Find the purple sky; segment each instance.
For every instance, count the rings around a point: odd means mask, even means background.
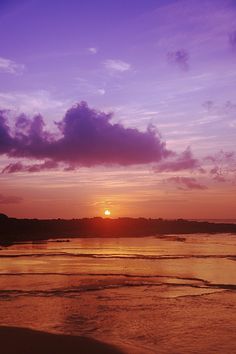
[[[236,166],[236,2],[226,0],[197,1],[125,0],[116,1],[104,0],[50,0],[1,0],[0,5],[0,109],[5,111],[0,114],[0,206],[2,211],[14,216],[41,217],[73,217],[101,215],[104,208],[110,207],[113,216],[128,215],[132,216],[218,218],[235,218]],[[88,103],[76,106],[81,100]]]

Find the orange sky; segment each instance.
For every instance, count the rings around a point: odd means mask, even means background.
[[[181,190],[166,182],[164,176],[156,174],[150,169],[144,169],[138,168],[121,168],[117,169],[95,168],[83,168],[75,172],[50,172],[9,174],[1,176],[1,194],[9,197],[14,195],[23,199],[19,201],[1,204],[0,211],[15,217],[58,218],[72,218],[102,216],[106,208],[110,209],[113,217],[127,216],[136,217],[142,216],[147,217],[180,218],[235,218],[235,186],[224,185],[220,189],[218,184],[214,184],[203,190]]]

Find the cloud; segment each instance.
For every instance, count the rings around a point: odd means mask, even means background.
[[[157,172],[175,172],[183,170],[189,170],[200,169],[200,164],[199,160],[194,157],[189,147],[185,151],[178,155],[176,154],[169,155],[169,157],[164,161],[162,161],[154,167],[154,171]]]
[[[224,151],[222,150],[213,155],[209,155],[205,157],[205,160],[208,160],[212,162],[217,164],[230,163],[234,161],[235,157],[235,152],[233,151]]]
[[[145,164],[160,161],[173,154],[171,151],[167,150],[165,143],[161,139],[159,134],[155,127],[149,126],[145,132],[132,128],[126,128],[120,124],[112,124],[111,119],[113,114],[101,112],[90,108],[85,102],[81,102],[67,111],[63,119],[55,124],[58,131],[54,134],[47,130],[43,117],[38,114],[31,119],[26,115],[17,116],[14,128],[10,128],[7,119],[8,112],[1,112],[0,119],[0,153],[5,154],[10,157],[52,161],[56,163],[62,162],[68,165],[77,166],[114,165],[114,164],[123,165]],[[12,172],[17,169],[26,169],[19,164],[7,166],[5,172]],[[36,169],[42,169],[42,164],[39,168],[38,164]]]
[[[210,100],[203,102],[203,106],[206,111],[208,115],[208,117],[204,118],[200,121],[202,125],[203,124],[214,123],[214,128],[218,130],[225,129],[225,127],[229,128],[231,130],[236,127],[236,104],[230,100],[226,100],[226,101],[220,104],[211,100]]]
[[[3,169],[1,173],[5,174],[8,173],[27,172],[41,172],[41,171],[53,169],[54,170],[59,167],[59,164],[57,162],[49,160],[47,160],[42,163],[27,165],[22,164],[21,162],[12,163],[8,165]]]
[[[106,94],[106,90],[101,88],[97,90],[98,94],[102,96]]]
[[[22,172],[24,169],[24,167],[22,163],[20,162],[15,162],[17,163],[12,163],[8,165],[3,169],[1,173],[9,173]]]
[[[202,106],[209,112],[211,112],[211,111],[214,107],[214,102],[212,100],[208,100],[204,102],[203,102]]]
[[[15,196],[6,196],[2,194],[0,194],[0,204],[16,204],[20,203],[23,199],[21,197]]]
[[[107,69],[114,72],[122,72],[129,71],[131,68],[131,64],[128,63],[121,60],[109,59],[105,61],[104,64],[106,68]]]
[[[167,179],[168,182],[171,182],[177,185],[179,189],[184,190],[191,190],[195,189],[199,190],[203,190],[207,189],[207,187],[199,183],[198,183],[196,179],[191,177],[183,177],[175,176],[177,177],[172,177]]]
[[[3,107],[12,110],[31,114],[35,114],[43,111],[45,113],[57,114],[60,112],[64,112],[66,107],[70,104],[68,100],[61,101],[52,97],[48,91],[44,90],[39,90],[31,92],[20,92],[16,91],[10,92],[0,92],[0,107]]]
[[[210,164],[208,171],[209,172],[209,176],[214,180],[218,182],[225,182],[229,181],[235,177],[236,167],[236,157],[235,152],[231,151],[224,151],[222,150],[213,155],[209,155],[204,158],[205,161]]]
[[[10,129],[8,125],[4,116],[5,111],[0,111],[0,154],[3,154],[9,152],[12,147],[12,139],[10,135]]]
[[[168,62],[173,64],[177,65],[180,69],[185,71],[189,69],[189,55],[187,51],[183,49],[178,49],[180,50],[172,51],[167,53],[167,58]]]
[[[25,68],[26,67],[22,64],[19,64],[15,62],[12,60],[6,58],[0,57],[0,73],[17,74],[21,74]]]
[[[98,96],[102,96],[106,94],[106,90],[104,86],[99,86],[95,84],[88,80],[81,77],[76,77],[75,79],[77,83],[76,84],[76,88],[78,92],[85,96],[90,96],[90,95],[94,96],[94,95]]]
[[[88,51],[92,54],[97,54],[98,50],[98,49],[94,47],[90,47],[89,49],[88,47]]]
[[[210,170],[210,174],[212,175],[214,180],[218,182],[227,182],[226,176],[225,178],[224,175],[219,167],[215,167]]]
[[[224,103],[220,105],[211,100],[206,100],[208,101],[203,102],[203,107],[208,111],[206,112],[211,113],[215,115],[218,114],[216,115],[230,116],[235,117],[236,109],[236,104],[232,102],[229,100],[225,101]]]

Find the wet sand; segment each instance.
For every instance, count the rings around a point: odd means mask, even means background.
[[[92,354],[90,353],[99,354],[122,354],[123,352],[119,350],[114,346],[107,344],[91,338],[75,336],[54,334],[16,327],[0,327],[0,339],[1,353],[4,354],[72,354]]]

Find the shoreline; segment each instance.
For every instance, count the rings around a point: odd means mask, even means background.
[[[20,244],[41,244],[49,242],[60,243],[68,243],[75,239],[117,239],[130,238],[135,239],[152,237],[160,239],[169,238],[176,238],[176,241],[184,242],[188,236],[195,234],[200,236],[206,234],[212,235],[225,234],[236,236],[236,231],[220,232],[210,232],[206,231],[198,232],[184,233],[186,232],[175,232],[155,234],[150,235],[136,236],[132,235],[114,236],[115,235],[107,236],[86,236],[68,235],[64,236],[56,235],[58,236],[51,235],[47,237],[41,237],[37,236],[37,238],[27,238],[25,239],[22,235],[22,239],[10,239],[4,238],[2,241],[0,237],[0,251],[6,247],[9,247],[13,245]]]
[[[31,329],[18,327],[0,326],[0,342],[1,352],[4,354],[73,354],[122,354],[126,353],[114,345],[97,340],[92,338],[79,336],[59,334],[55,334]]]

